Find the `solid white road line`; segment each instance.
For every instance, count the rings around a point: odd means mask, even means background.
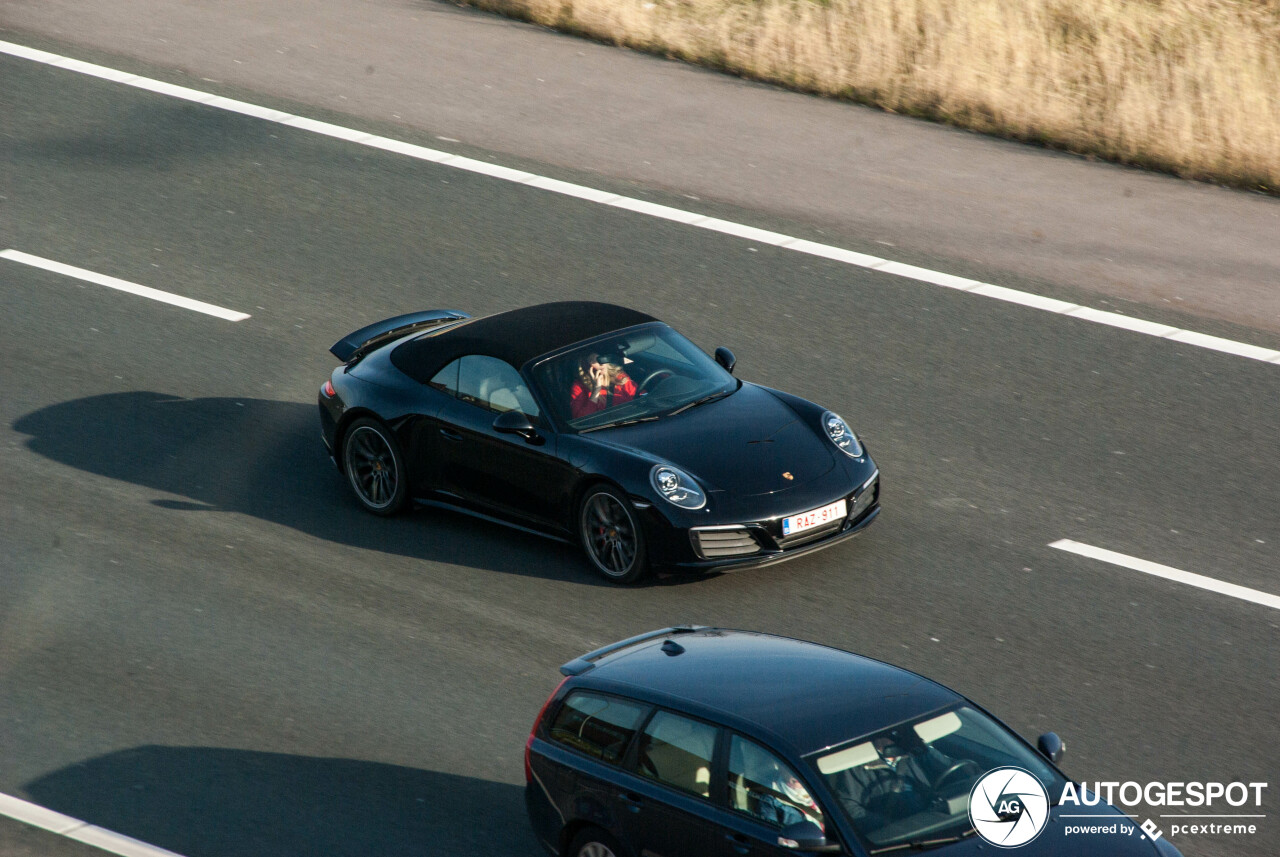
[[[1124,567],[1158,577],[1196,587],[1276,609],[1280,609],[1280,596],[1245,587],[1173,568],[1071,540],[1064,539],[1053,543],[1049,547]]]
[[[122,857],[182,857],[174,852],[101,828],[12,796],[0,794],[0,814],[43,829],[64,837],[90,845]]]
[[[872,270],[1147,335],[1169,339],[1187,345],[1280,365],[1280,351],[1181,329],[914,266],[642,200],[627,197],[380,136],[146,78],[0,40],[1,53],[158,93],[438,164],[626,210]]]
[[[249,314],[228,309],[104,275],[95,272],[14,250],[8,249],[0,252],[0,258],[6,259],[68,276],[99,285],[235,322],[251,318]]]

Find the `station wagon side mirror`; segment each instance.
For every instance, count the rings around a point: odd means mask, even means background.
[[[777,840],[779,846],[801,853],[837,853],[842,850],[839,844],[828,842],[822,829],[815,822],[807,820],[792,823],[781,830]]]
[[[527,415],[518,410],[509,410],[496,417],[493,424],[494,430],[500,433],[520,435],[528,442],[536,443],[542,440],[536,429]]]
[[[718,364],[722,366],[727,372],[732,373],[736,363],[736,359],[734,353],[726,347],[717,347],[714,353],[714,358]]]
[[[1056,733],[1049,732],[1040,736],[1038,740],[1038,746],[1039,752],[1053,763],[1058,763],[1062,758],[1065,753],[1065,744]]]

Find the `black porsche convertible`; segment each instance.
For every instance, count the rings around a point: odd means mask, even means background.
[[[351,333],[330,349],[342,363],[320,389],[319,408],[324,442],[365,510],[391,516],[412,504],[445,507],[550,537],[581,544],[593,566],[610,581],[626,584],[640,579],[650,568],[702,570],[758,566],[791,558],[855,536],[879,514],[879,473],[865,447],[841,417],[803,399],[734,378],[733,352],[720,347],[712,358],[663,322],[641,312],[603,303],[560,301],[473,319],[461,311],[431,310],[386,319]]]

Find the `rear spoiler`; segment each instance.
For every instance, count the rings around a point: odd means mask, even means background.
[[[626,648],[659,638],[691,633],[708,629],[708,626],[690,625],[682,625],[656,630],[635,636],[609,645],[586,654],[567,663],[560,667],[561,674],[567,677],[580,675],[594,668],[596,662],[607,656]]]
[[[378,345],[422,329],[470,318],[468,313],[455,310],[428,310],[389,318],[364,327],[347,335],[331,347],[330,352],[344,363],[352,361]]]

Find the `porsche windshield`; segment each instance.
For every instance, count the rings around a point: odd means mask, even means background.
[[[859,739],[839,749],[822,751],[809,759],[872,854],[909,849],[924,849],[970,835],[969,795],[979,777],[996,768],[1015,765],[1037,777],[1055,800],[1066,781],[1042,758],[987,715],[964,705],[951,711],[908,722]]]
[[[534,378],[559,418],[575,431],[586,431],[624,423],[667,416],[736,391],[738,382],[709,356],[667,325],[656,322],[624,330],[535,365]]]

